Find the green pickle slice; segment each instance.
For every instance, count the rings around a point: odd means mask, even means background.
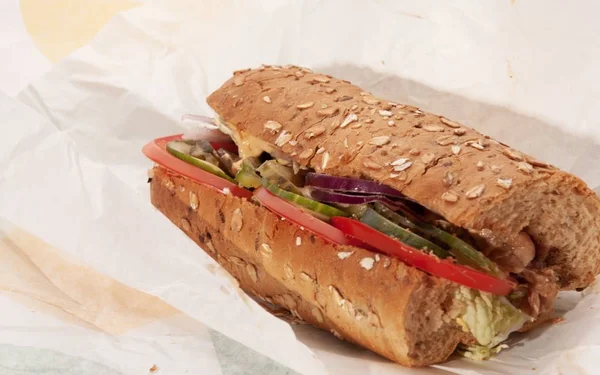
[[[170,141],[166,147],[167,151],[172,155],[181,160],[227,180],[236,183],[230,176],[221,169],[208,161],[202,159],[202,154],[195,152],[197,156],[193,156],[189,153],[192,151],[193,145],[182,141]]]
[[[318,214],[314,216],[324,220],[323,215],[327,220],[334,216],[343,216],[348,217],[350,214],[334,207],[330,206],[294,193],[285,190],[263,178],[262,183],[265,188],[275,195],[297,206]]]

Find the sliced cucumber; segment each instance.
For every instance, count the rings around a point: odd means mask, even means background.
[[[325,221],[334,216],[343,216],[348,217],[350,214],[336,208],[316,201],[283,189],[264,178],[262,180],[262,185],[273,194],[299,207],[320,215],[314,215],[321,219],[326,218]]]
[[[445,258],[449,255],[447,251],[428,240],[397,225],[384,217],[371,208],[367,208],[361,218],[360,221],[387,235],[395,238],[405,244],[420,250],[428,250],[433,252],[437,256],[441,258]]]
[[[411,230],[429,237],[445,244],[449,247],[449,253],[453,255],[460,264],[467,265],[485,272],[497,277],[504,277],[504,275],[494,262],[488,259],[485,255],[457,237],[431,224],[418,221],[413,222],[402,215],[393,211],[378,202],[374,206],[376,211],[389,220]]]
[[[419,226],[414,223],[409,219],[380,203],[376,202],[373,206],[375,210],[381,215],[387,219],[405,228],[415,231],[420,231]]]
[[[336,205],[341,209],[349,213],[353,216],[359,219],[361,218],[364,213],[368,208],[368,204],[350,204],[345,206]]]
[[[261,186],[261,179],[256,173],[254,169],[250,163],[248,163],[244,160],[241,164],[240,168],[236,175],[235,179],[239,182],[240,185],[246,188],[256,188]]]
[[[189,145],[188,143],[179,141],[172,141],[167,144],[166,148],[169,153],[187,163],[195,166],[215,175],[235,183],[235,181],[221,169],[215,165],[208,161],[191,155],[187,152],[190,152],[193,145]]]
[[[284,190],[294,193],[298,195],[302,195],[302,191],[298,186],[302,185],[303,181],[301,177],[293,173],[293,169],[282,165],[274,160],[267,160],[257,168],[258,173],[270,183],[275,185]]]
[[[293,205],[304,212],[320,220],[327,222],[329,222],[330,218],[329,216],[320,213],[306,208],[296,203],[292,202],[289,202]]]

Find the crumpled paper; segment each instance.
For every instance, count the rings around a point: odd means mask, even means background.
[[[4,322],[0,327],[0,366],[3,374],[63,374],[67,373],[119,375],[151,373],[151,368],[171,374],[182,374],[186,372],[221,374],[221,364],[214,352],[211,332],[202,324],[157,298],[127,286],[79,263],[71,257],[4,219],[0,219],[0,305]]]
[[[149,139],[185,130],[180,118],[185,113],[211,114],[204,98],[236,70],[265,63],[302,65],[352,81],[379,96],[406,103],[461,121],[528,153],[581,176],[591,187],[600,187],[600,170],[594,167],[600,159],[600,135],[592,108],[600,95],[591,84],[600,74],[598,65],[585,63],[600,55],[592,33],[594,3],[562,4],[560,12],[538,12],[549,3],[540,1],[485,4],[374,1],[368,2],[250,2],[213,0],[202,2],[155,2],[116,16],[91,44],[67,58],[17,96],[23,104],[38,111],[37,116],[16,105],[0,108],[4,123],[0,146],[0,212],[10,221],[43,239],[79,262],[126,285],[162,299],[172,307],[300,373],[397,374],[430,373],[490,374],[531,372],[548,374],[594,371],[600,351],[599,296],[593,290],[584,297],[567,292],[557,302],[567,321],[511,339],[511,348],[486,363],[453,358],[445,364],[423,370],[407,369],[306,326],[290,326],[268,314],[241,292],[226,273],[150,205],[145,171],[152,165],[139,151]],[[588,56],[573,62],[567,56]]]

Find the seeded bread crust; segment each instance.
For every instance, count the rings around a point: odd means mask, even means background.
[[[226,123],[234,125],[243,136],[251,135],[265,141],[300,164],[331,175],[373,179],[393,187],[454,224],[474,232],[488,229],[501,238],[514,238],[522,231],[526,231],[536,243],[537,256],[534,262],[540,268],[551,268],[557,273],[561,287],[566,290],[588,286],[600,271],[600,199],[583,181],[572,175],[515,150],[468,127],[442,117],[424,112],[417,108],[380,99],[345,81],[297,67],[263,67],[257,69],[240,71],[209,96],[207,102]]]
[[[337,337],[362,346],[405,366],[423,366],[442,362],[450,356],[459,343],[474,344],[471,334],[464,333],[455,321],[459,310],[453,298],[457,285],[442,279],[431,276],[394,259],[359,248],[333,245],[292,223],[249,201],[219,192],[155,166],[151,183],[151,203],[236,278],[244,291],[274,305],[290,311],[296,317],[314,326],[332,333]]]

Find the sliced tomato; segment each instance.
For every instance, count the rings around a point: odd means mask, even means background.
[[[497,278],[479,271],[455,263],[447,259],[442,259],[415,249],[400,242],[356,220],[344,217],[333,217],[331,221],[332,225],[347,234],[377,249],[381,252],[396,257],[406,264],[427,272],[435,276],[441,277],[465,286],[498,295],[506,296],[514,289],[515,284],[509,280]]]
[[[142,150],[147,157],[156,163],[176,173],[184,176],[222,193],[228,189],[232,195],[245,198],[251,198],[252,194],[249,190],[242,188],[235,184],[215,175],[183,161],[173,156],[166,151],[166,145],[169,141],[181,139],[181,134],[159,138],[145,145]],[[218,144],[213,144],[213,148],[218,147]]]
[[[306,212],[286,201],[274,195],[263,187],[259,187],[254,191],[254,195],[265,207],[282,217],[300,226],[330,242],[340,245],[350,245],[351,241],[347,238],[343,232],[323,221],[318,219]]]

